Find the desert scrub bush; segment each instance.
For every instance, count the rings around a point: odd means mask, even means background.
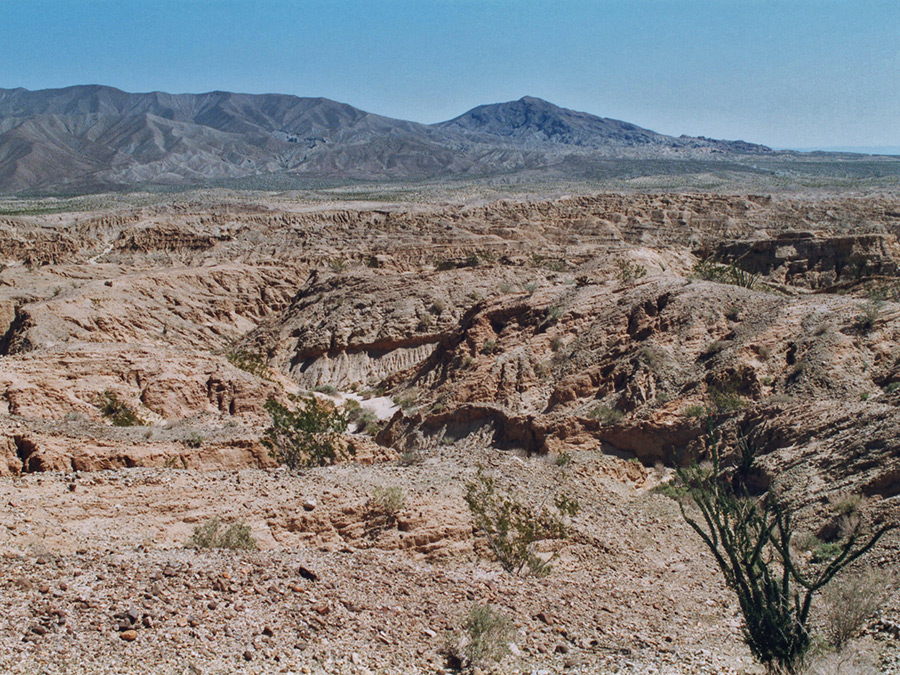
[[[858,331],[865,334],[870,332],[875,326],[881,316],[883,307],[883,301],[871,298],[862,304],[860,314],[856,317],[855,324]]]
[[[511,621],[501,613],[489,605],[473,604],[463,621],[461,629],[451,634],[445,647],[449,665],[456,670],[468,670],[485,666],[491,662],[501,660],[509,651],[509,644],[514,636],[515,628]]]
[[[485,341],[480,349],[480,353],[486,355],[491,355],[495,353],[499,350],[496,340],[488,339],[490,340]]]
[[[114,392],[110,390],[106,390],[98,395],[96,403],[102,415],[110,421],[112,425],[120,427],[141,426],[146,424],[135,411],[124,402],[120,400]]]
[[[313,391],[324,394],[328,396],[333,396],[337,395],[338,391],[336,387],[330,384],[321,384],[314,387]]]
[[[545,316],[544,323],[552,323],[557,322],[564,312],[563,307],[559,305],[554,305],[547,308]]]
[[[554,462],[558,467],[563,468],[569,465],[573,459],[571,454],[564,451],[559,453],[555,457]]]
[[[348,424],[354,424],[357,432],[373,435],[379,430],[379,421],[375,412],[367,408],[363,408],[359,402],[353,399],[348,399],[344,401],[344,410]]]
[[[288,408],[270,397],[264,407],[271,417],[272,425],[265,431],[261,440],[274,459],[293,470],[304,467],[324,466],[355,455],[355,448],[342,439],[342,434],[347,431],[347,420],[345,414],[329,403],[320,401],[315,397],[304,398],[292,395],[288,397],[295,409]]]
[[[250,527],[240,522],[236,522],[223,529],[223,524],[220,519],[214,518],[204,523],[195,527],[192,536],[185,545],[189,548],[245,550],[257,550],[257,544],[251,533]]]
[[[804,568],[795,553],[792,543],[794,528],[791,511],[772,489],[760,496],[751,495],[747,487],[747,479],[754,467],[755,450],[745,439],[738,468],[725,469],[721,465],[716,437],[710,430],[711,461],[708,466],[691,465],[677,470],[682,493],[678,500],[683,518],[710,550],[728,585],[737,595],[744,623],[744,639],[754,656],[771,670],[779,668],[788,673],[796,672],[812,643],[809,622],[813,598],[844,568],[871,549],[894,524],[884,525],[865,539],[857,530],[838,546],[833,555],[819,564]]]
[[[617,276],[621,281],[626,282],[643,278],[647,273],[647,269],[645,266],[626,260],[621,260],[617,262]]]
[[[822,615],[825,637],[834,648],[840,651],[845,647],[853,635],[862,628],[867,620],[873,617],[890,595],[896,580],[893,576],[880,569],[869,569],[858,575],[852,575],[846,572],[836,578],[822,593]]]
[[[643,346],[638,352],[638,358],[650,368],[653,370],[659,370],[663,365],[665,361],[665,354],[661,349],[651,346]]]
[[[420,464],[425,460],[420,452],[413,450],[409,450],[400,453],[397,460],[399,465],[406,467]]]
[[[599,404],[593,408],[586,414],[589,418],[594,419],[605,425],[609,425],[614,424],[620,421],[624,418],[624,413],[617,409],[603,404]]]
[[[723,341],[717,340],[706,346],[700,354],[700,359],[709,359],[728,348],[729,344],[727,341]]]
[[[398,394],[393,397],[393,402],[405,412],[409,412],[417,407],[418,391],[414,390],[409,390],[403,395]]]
[[[723,389],[712,387],[709,391],[710,400],[715,411],[719,413],[726,413],[735,411],[745,407],[746,404],[744,400],[737,392],[730,388]]]
[[[226,353],[226,358],[232,365],[251,374],[263,379],[270,379],[269,374],[269,368],[264,357],[260,354],[242,350],[237,350]]]
[[[348,265],[346,261],[341,259],[330,259],[327,263],[331,271],[337,274],[341,273],[346,271]]]
[[[543,577],[551,571],[555,553],[548,561],[536,553],[536,544],[541,541],[553,539],[566,539],[569,533],[564,519],[574,516],[580,508],[577,501],[560,492],[552,496],[553,509],[545,503],[534,509],[512,495],[500,492],[494,478],[485,474],[480,465],[474,479],[466,483],[465,501],[474,518],[476,527],[484,534],[492,551],[503,568],[514,575],[526,573]]]
[[[753,274],[739,267],[733,262],[729,264],[723,264],[710,257],[696,263],[693,269],[693,276],[700,279],[734,285],[749,289],[754,287],[759,278],[759,274]]]
[[[705,406],[701,404],[691,404],[684,409],[682,414],[687,417],[700,418],[708,416],[709,412]]]
[[[394,520],[406,505],[406,498],[404,490],[400,487],[394,486],[390,487],[378,486],[373,491],[370,500],[370,506],[371,510]]]

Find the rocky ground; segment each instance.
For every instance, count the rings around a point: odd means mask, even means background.
[[[798,513],[799,529],[827,541],[840,535],[841,504],[853,499],[864,527],[898,520],[900,399],[900,201],[888,197],[814,198],[609,194],[544,201],[502,201],[476,206],[385,205],[373,210],[278,203],[183,204],[0,219],[0,324],[0,494],[1,664],[7,672],[438,672],[447,667],[445,647],[473,603],[490,603],[514,622],[513,652],[493,667],[499,672],[759,672],[741,641],[739,613],[711,558],[672,502],[655,488],[685,462],[708,454],[711,423],[727,453],[744,436],[759,454],[758,487],[776,489]],[[547,543],[556,565],[547,578],[511,576],[493,560],[462,498],[479,465],[532,506],[561,489],[581,502],[568,539]],[[269,420],[264,401],[315,389],[324,397],[349,392],[383,419],[353,439],[360,451],[355,462],[294,473],[277,466],[259,440]],[[842,665],[820,663],[818,672],[897,672],[899,646],[890,629],[900,618],[900,598],[895,591]],[[184,548],[195,527],[215,519],[249,524],[258,552]],[[858,568],[899,569],[900,537],[893,531]],[[397,487],[405,503],[389,514],[377,495]]]

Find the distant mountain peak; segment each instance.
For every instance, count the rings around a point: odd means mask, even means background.
[[[382,117],[327,98],[306,98],[277,94],[242,94],[218,90],[201,94],[129,93],[106,85],[90,84],[48,90],[0,89],[0,192],[41,189],[75,185],[86,189],[120,189],[143,184],[194,185],[222,179],[241,179],[275,173],[342,180],[415,180],[440,177],[558,171],[560,166],[583,167],[594,162],[620,158],[645,159],[706,157],[713,153],[750,154],[769,151],[761,146],[687,137],[673,138],[624,122],[566,109],[534,96],[479,106],[447,122],[430,125]]]

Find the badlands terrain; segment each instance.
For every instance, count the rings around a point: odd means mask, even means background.
[[[664,492],[677,466],[708,456],[710,426],[728,454],[742,434],[758,452],[757,488],[777,490],[797,512],[798,532],[827,542],[839,536],[842,505],[856,503],[863,528],[898,521],[900,504],[900,198],[639,193],[438,203],[315,203],[263,195],[194,199],[190,194],[140,205],[117,203],[80,211],[39,202],[0,217],[0,586],[0,671],[11,673],[439,673],[449,668],[445,650],[473,603],[489,604],[513,622],[510,652],[478,669],[503,673],[762,673],[742,641],[739,609],[708,552]],[[536,506],[560,490],[580,501],[567,538],[543,543],[555,562],[548,577],[511,576],[494,560],[463,499],[479,465],[521,501]],[[350,429],[355,461],[294,472],[278,466],[260,440],[270,421],[265,401],[314,390],[341,406],[353,398],[369,413]],[[840,658],[821,656],[816,673],[900,672],[900,596],[892,586],[881,614],[869,621]],[[214,520],[248,525],[258,551],[186,548],[195,527]],[[900,565],[900,535],[893,530],[848,575],[874,568],[888,575]],[[402,498],[385,510],[383,494]]]

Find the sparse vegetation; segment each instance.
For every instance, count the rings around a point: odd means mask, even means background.
[[[424,461],[421,453],[414,451],[404,451],[399,454],[398,463],[402,466],[406,467],[420,464]]]
[[[238,368],[263,379],[270,379],[269,368],[263,355],[243,350],[238,350],[226,353],[226,359],[233,365]]]
[[[759,278],[759,274],[753,274],[741,268],[734,262],[727,264],[722,264],[711,258],[707,258],[696,263],[693,270],[693,276],[699,279],[738,286],[749,289],[753,289]]]
[[[572,454],[565,452],[561,452],[556,455],[554,462],[555,461],[556,466],[563,468],[567,466],[571,463],[572,459]]]
[[[484,342],[479,352],[486,355],[492,355],[498,351],[498,346],[496,341],[491,339]]]
[[[554,305],[549,307],[548,307],[546,311],[545,322],[550,323],[557,322],[563,313],[563,308],[559,305]]]
[[[683,412],[684,416],[688,417],[701,418],[708,416],[709,412],[705,405],[699,404],[691,404],[686,407]]]
[[[594,419],[605,425],[609,425],[614,424],[620,421],[624,418],[624,413],[621,411],[608,405],[598,404],[589,411],[587,416],[592,419]]]
[[[617,276],[622,282],[626,282],[643,278],[647,273],[646,267],[640,264],[627,260],[620,260],[617,264],[618,269]]]
[[[216,517],[204,523],[195,527],[193,533],[186,546],[190,548],[212,549],[257,550],[257,544],[251,533],[250,527],[240,522],[236,522],[223,529],[223,522]]]
[[[721,413],[729,413],[743,408],[746,404],[744,400],[733,388],[729,387],[721,388],[711,387],[709,390],[709,397],[716,412]]]
[[[379,421],[375,412],[370,409],[363,408],[359,402],[354,399],[347,398],[344,402],[344,410],[348,424],[355,425],[357,432],[373,435],[379,430]]]
[[[395,395],[392,399],[395,405],[399,406],[404,412],[409,412],[415,409],[417,405],[418,396],[418,392],[413,389],[411,389],[402,394]]]
[[[355,455],[355,448],[340,437],[347,429],[347,420],[344,413],[328,403],[319,401],[316,397],[305,398],[289,396],[295,408],[291,409],[270,398],[264,406],[271,417],[272,424],[263,435],[262,442],[269,450],[272,457],[292,470],[305,467],[324,466],[341,460],[348,459]]]
[[[328,396],[335,396],[339,393],[336,387],[330,384],[321,384],[314,387],[315,392],[324,394]]]
[[[346,271],[347,267],[347,261],[340,259],[332,259],[328,261],[328,265],[331,271],[338,274]]]
[[[860,333],[866,334],[872,331],[879,320],[883,311],[883,300],[871,296],[869,299],[862,304],[860,313],[857,317],[855,323],[856,327]]]
[[[896,581],[893,576],[879,569],[870,569],[858,575],[851,575],[846,572],[836,578],[822,593],[822,611],[825,635],[831,645],[838,650],[843,650],[853,635],[862,628],[866,621],[873,616],[888,598]]]
[[[467,670],[485,666],[491,662],[499,660],[509,652],[509,644],[514,635],[514,627],[511,621],[497,610],[489,605],[473,604],[463,622],[462,629],[450,635],[445,649],[450,667],[459,670]]]
[[[370,504],[373,510],[383,515],[394,521],[405,506],[406,502],[406,498],[404,490],[398,486],[387,487],[379,486],[374,489],[370,500]]]
[[[544,504],[536,508],[532,508],[518,498],[505,493],[501,493],[494,478],[484,473],[483,468],[479,466],[475,478],[466,483],[465,500],[475,520],[475,525],[486,537],[491,549],[503,568],[512,574],[527,572],[536,576],[544,576],[550,572],[553,556],[546,560],[535,551],[537,543],[544,540],[567,538],[568,532],[564,518],[575,516],[580,508],[578,502],[564,494],[557,494],[552,497],[553,509]]]
[[[711,343],[701,352],[700,357],[702,359],[709,359],[728,348],[729,344],[727,341],[718,340]]]
[[[821,564],[805,570],[795,555],[792,543],[794,529],[791,511],[783,505],[773,490],[759,497],[750,494],[746,480],[754,465],[755,451],[746,441],[741,451],[741,461],[736,469],[725,470],[721,463],[716,439],[713,434],[711,444],[711,463],[705,467],[694,465],[678,470],[678,476],[684,491],[679,503],[683,517],[711,551],[730,588],[737,594],[743,617],[745,641],[756,658],[767,666],[780,668],[789,673],[795,672],[812,644],[809,622],[813,598],[845,567],[871,549],[892,525],[883,526],[862,542],[858,529],[821,559]],[[699,510],[700,520],[687,508],[690,502]]]
[[[99,407],[101,414],[111,422],[113,426],[122,427],[141,426],[145,424],[144,420],[129,406],[125,402],[121,401],[115,393],[110,390],[105,390],[98,396],[97,405]]]

